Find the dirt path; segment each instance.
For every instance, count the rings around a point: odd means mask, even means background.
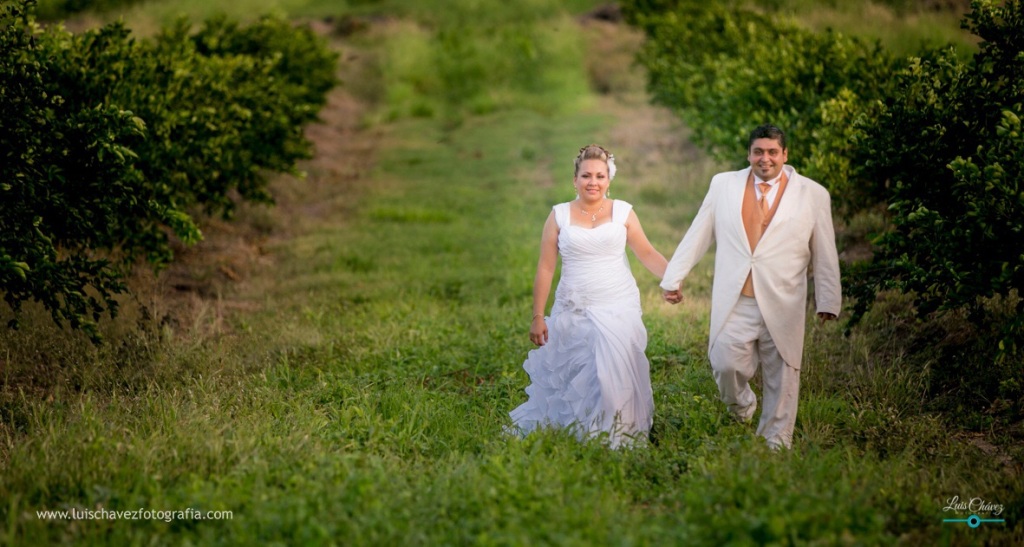
[[[277,260],[270,249],[320,225],[342,222],[358,205],[361,190],[367,185],[366,173],[374,167],[381,137],[388,129],[380,127],[364,127],[363,120],[372,107],[343,84],[359,76],[369,62],[358,50],[345,46],[332,36],[335,27],[329,22],[313,21],[309,26],[333,42],[342,55],[339,65],[339,79],[342,83],[331,91],[319,116],[320,121],[307,127],[306,134],[313,147],[313,156],[298,166],[306,176],[271,175],[270,189],[276,203],[271,207],[241,203],[236,218],[226,221],[216,218],[203,219],[204,240],[193,247],[177,247],[175,262],[154,280],[143,274],[143,285],[151,284],[154,288],[149,300],[159,317],[177,327],[196,327],[203,331],[195,334],[222,334],[229,330],[224,318],[233,311],[254,311],[261,306],[252,296],[275,280],[268,272]]]

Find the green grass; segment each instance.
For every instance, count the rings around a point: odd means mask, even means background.
[[[897,340],[884,353],[868,328],[844,338],[840,324],[810,325],[794,451],[769,452],[749,426],[732,423],[719,402],[706,358],[711,256],[686,281],[687,302],[674,308],[660,303],[656,281],[633,261],[644,303],[656,407],[652,444],[641,449],[613,451],[554,431],[518,439],[502,435],[509,411],[525,399],[530,294],[541,227],[552,204],[571,199],[571,159],[582,143],[607,143],[619,159],[620,173],[612,187],[613,195],[633,203],[654,245],[669,254],[695,213],[712,173],[723,168],[683,145],[685,131],[627,97],[597,95],[569,81],[543,99],[503,84],[480,93],[507,92],[507,101],[481,114],[431,94],[419,99],[453,110],[425,116],[386,113],[402,102],[382,99],[362,137],[377,139],[373,169],[348,186],[311,166],[310,182],[282,179],[274,187],[291,205],[269,221],[263,211],[242,209],[241,219],[276,231],[264,246],[270,260],[245,284],[200,302],[190,324],[163,327],[138,316],[130,300],[118,321],[106,323],[108,345],[96,348],[47,324],[43,314],[27,318],[23,332],[0,332],[0,505],[0,540],[5,543],[433,545],[437,544],[700,545],[739,544],[1011,544],[1024,538],[1023,481],[924,408],[922,372],[903,367]],[[37,509],[232,510],[231,521],[40,520]],[[945,502],[954,495],[1004,504],[1005,525],[943,524]],[[383,60],[392,50],[410,53],[389,27],[378,34],[353,38],[338,47]],[[598,45],[566,35],[559,66],[587,66]],[[881,333],[895,319],[881,307],[866,322]],[[430,20],[397,27],[421,29],[428,50],[436,46]],[[158,288],[137,297],[161,318]],[[386,87],[402,80],[379,71],[373,80]],[[304,215],[301,202],[325,207],[319,216]],[[569,34],[569,19],[557,14],[554,25]],[[607,70],[630,74],[622,58]]]

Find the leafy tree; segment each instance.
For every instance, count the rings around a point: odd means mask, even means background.
[[[644,27],[649,37],[638,59],[648,70],[650,91],[655,102],[671,107],[692,127],[694,139],[723,161],[731,161],[744,152],[746,136],[753,125],[769,121],[787,129],[792,147],[802,152],[791,157],[796,168],[830,186],[838,204],[849,211],[861,205],[860,192],[847,193],[850,134],[845,128],[864,111],[862,105],[872,105],[888,94],[896,61],[876,44],[835,33],[814,33],[785,20],[764,26],[762,15],[728,2],[722,5],[683,0],[660,1],[653,14],[635,13],[630,17]],[[640,9],[637,1],[627,12]]]
[[[190,244],[202,237],[191,215],[196,210],[231,214],[237,198],[268,202],[267,172],[296,172],[296,162],[312,153],[302,127],[315,117],[334,81],[337,56],[309,31],[270,17],[244,28],[223,19],[212,20],[194,34],[185,20],[163,30],[154,39],[137,41],[120,22],[75,35],[56,27],[41,28],[30,18],[31,0],[3,4],[0,71],[0,143],[6,158],[0,169],[0,290],[16,317],[23,302],[30,299],[41,301],[59,324],[63,319],[97,337],[95,322],[103,311],[116,312],[115,294],[124,291],[123,276],[141,258],[158,267],[172,259],[171,237]]]
[[[50,43],[41,37],[42,31],[32,23],[25,5],[8,4],[0,12],[0,146],[5,156],[0,165],[0,282],[6,303],[17,313],[23,301],[33,299],[43,303],[59,325],[63,319],[95,336],[95,322],[105,308],[115,313],[117,303],[111,296],[123,290],[124,263],[117,258],[132,255],[133,248],[123,246],[125,234],[149,231],[163,219],[181,212],[144,198],[145,179],[135,165],[138,156],[127,144],[138,141],[145,133],[144,123],[131,112],[112,105],[71,103],[53,89],[52,75],[55,62]]]
[[[1024,288],[1024,255],[1021,244],[1024,228],[1024,133],[1021,128],[1024,107],[1024,2],[1012,0],[999,7],[991,2],[976,0],[964,25],[983,40],[972,63],[963,63],[950,50],[914,60],[896,76],[896,89],[870,123],[861,123],[864,138],[855,160],[867,166],[860,176],[889,182],[888,203],[894,228],[879,241],[873,264],[857,279],[858,313],[868,308],[876,292],[890,287],[915,294],[919,311],[966,309],[977,322],[984,319],[986,298],[1019,296]],[[1005,344],[1024,341],[1024,301],[1017,300],[1015,316],[1005,324]]]

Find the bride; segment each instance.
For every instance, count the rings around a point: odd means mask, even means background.
[[[555,205],[544,224],[539,261],[533,289],[533,314],[529,339],[539,347],[530,351],[523,365],[532,382],[526,389],[528,400],[509,414],[518,432],[524,434],[541,427],[572,428],[580,438],[605,433],[612,448],[646,437],[652,423],[653,401],[646,350],[647,334],[641,319],[640,295],[624,249],[627,243],[641,263],[659,279],[663,276],[668,262],[649,242],[630,203],[608,198],[608,188],[615,175],[614,156],[598,145],[584,146],[574,160],[577,200]],[[550,316],[544,314],[559,255],[562,260],[562,270]]]

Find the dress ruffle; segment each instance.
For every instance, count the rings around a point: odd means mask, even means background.
[[[582,312],[569,312],[548,318],[549,342],[543,347],[530,351],[523,367],[530,377],[532,384],[525,389],[530,400],[509,413],[513,421],[525,433],[544,426],[573,427],[580,426],[588,433],[603,422],[600,386],[594,364],[597,333],[595,326]]]

